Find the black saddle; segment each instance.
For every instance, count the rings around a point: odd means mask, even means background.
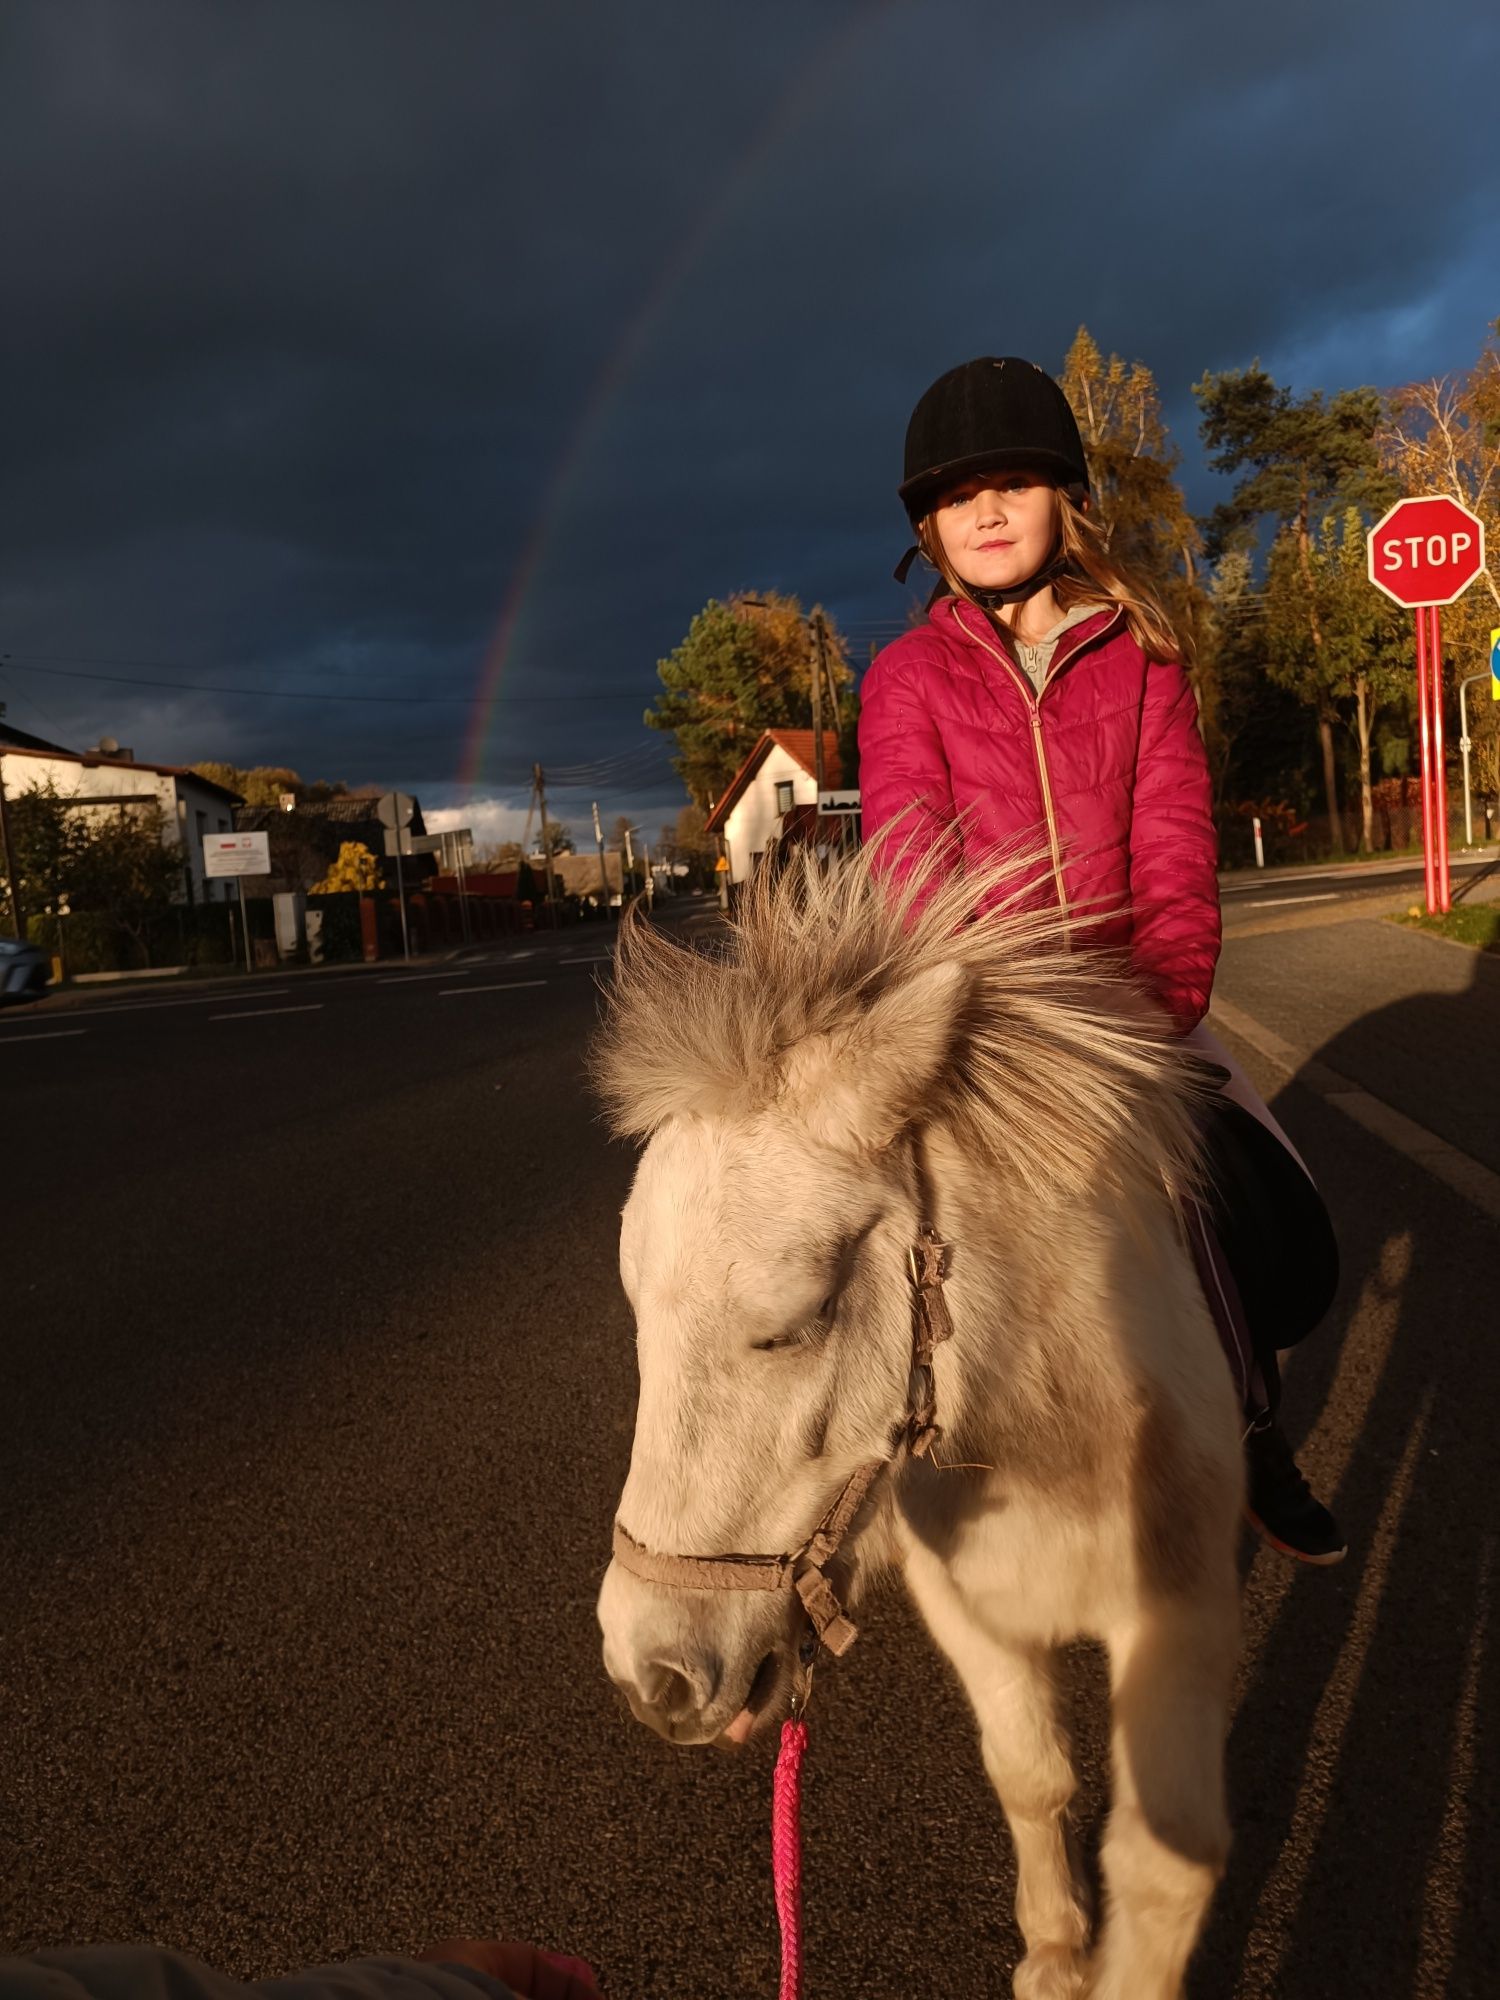
[[[1339,1282],[1339,1252],[1328,1210],[1309,1176],[1271,1131],[1233,1100],[1220,1095],[1212,1099],[1204,1120],[1209,1212],[1223,1252],[1239,1288],[1248,1326],[1258,1353],[1290,1347],[1310,1333],[1327,1314]]]

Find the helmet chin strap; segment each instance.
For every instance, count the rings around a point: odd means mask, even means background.
[[[964,585],[968,594],[982,609],[991,610],[1030,599],[1068,569],[1068,559],[1060,544],[1045,564],[1026,582],[1006,588],[985,588],[969,584]],[[919,545],[913,545],[904,555],[894,573],[896,581],[904,583],[913,563],[923,552]],[[946,589],[946,585],[940,585],[940,592]]]
[[[1021,584],[1005,588],[983,588],[970,584],[966,585],[968,595],[984,610],[994,610],[1000,607],[1025,601],[1046,587],[1067,569],[1068,563],[1065,553],[1059,548],[1047,563],[1029,579]]]

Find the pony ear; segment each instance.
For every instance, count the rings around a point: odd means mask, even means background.
[[[928,967],[877,997],[860,1017],[844,1028],[807,1037],[790,1051],[783,1068],[783,1099],[820,1142],[844,1151],[877,1151],[890,1144],[938,1090],[958,1041],[970,978],[963,966],[949,963]]]

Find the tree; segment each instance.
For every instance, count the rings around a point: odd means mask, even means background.
[[[1112,556],[1158,596],[1184,641],[1196,642],[1206,613],[1199,574],[1202,540],[1176,477],[1181,455],[1169,438],[1153,373],[1141,362],[1128,364],[1114,353],[1106,359],[1085,326],[1080,326],[1066,358],[1060,382],[1078,421],[1090,468],[1092,512]]]
[[[1375,437],[1383,410],[1376,390],[1365,388],[1340,391],[1327,400],[1319,390],[1296,399],[1256,363],[1247,369],[1205,374],[1193,389],[1201,412],[1200,431],[1214,470],[1243,474],[1230,499],[1211,516],[1207,541],[1211,556],[1249,541],[1267,517],[1290,536],[1290,549],[1302,576],[1302,604],[1313,661],[1303,684],[1318,721],[1329,835],[1336,851],[1344,846],[1337,802],[1334,730],[1336,711],[1332,690],[1340,670],[1325,658],[1325,639],[1312,572],[1313,523],[1319,516],[1351,506],[1377,513],[1393,495],[1393,484],[1381,465]]]
[[[1406,686],[1403,622],[1399,609],[1369,584],[1366,563],[1366,524],[1357,507],[1326,516],[1313,530],[1303,551],[1294,525],[1283,529],[1273,546],[1268,566],[1265,595],[1265,638],[1268,667],[1272,678],[1310,705],[1320,703],[1349,720],[1356,737],[1361,810],[1361,848],[1372,852],[1374,813],[1370,762],[1372,735],[1378,708],[1403,696]],[[1319,631],[1321,644],[1314,647],[1310,634]]]
[[[290,793],[301,803],[325,803],[330,799],[349,795],[349,787],[342,781],[304,781],[296,771],[288,767],[258,767],[243,769],[226,762],[206,760],[189,767],[195,774],[238,794],[247,806],[277,806],[283,794]]]
[[[647,725],[675,736],[674,764],[694,803],[709,810],[765,728],[811,726],[814,647],[799,600],[773,591],[708,601],[673,654],[657,663],[664,691],[644,718]],[[854,697],[846,647],[831,621],[827,621],[828,655],[836,712],[824,716],[824,730],[839,734]]]
[[[166,818],[155,804],[146,809],[120,807],[97,819],[92,815],[77,857],[77,881],[71,898],[74,908],[98,911],[108,926],[128,941],[142,965],[151,963],[151,924],[180,894],[183,884],[183,858],[177,842],[166,843]]]
[[[554,821],[549,818],[546,823],[546,835],[550,837],[550,853],[555,854],[576,852],[576,843],[570,828],[565,824]],[[545,846],[545,842],[539,840],[539,852]]]
[[[1404,495],[1445,491],[1482,518],[1492,562],[1500,546],[1500,322],[1493,322],[1472,371],[1412,384],[1393,392],[1376,439],[1382,458]],[[1458,657],[1460,677],[1481,670],[1488,653],[1488,631],[1500,623],[1500,588],[1492,566],[1456,603],[1442,610],[1444,650]],[[1476,753],[1480,790],[1500,794],[1500,705],[1484,699],[1469,705],[1470,727]],[[1405,641],[1410,644],[1410,624],[1403,619]]]
[[[714,839],[703,832],[707,816],[702,806],[690,802],[680,809],[674,822],[661,828],[658,837],[657,850],[669,864],[684,864],[689,871],[687,879],[696,887],[704,887],[706,879],[712,875],[717,849]]]
[[[469,872],[514,872],[524,860],[521,842],[512,840],[477,847]]]
[[[367,893],[382,890],[385,885],[376,858],[363,843],[354,841],[341,842],[337,857],[324,876],[309,893],[328,894],[351,892]]]
[[[82,814],[70,807],[49,777],[45,784],[33,784],[9,803],[9,827],[13,861],[24,909],[30,913],[54,908],[65,895],[71,902],[79,890],[80,858],[88,836]]]

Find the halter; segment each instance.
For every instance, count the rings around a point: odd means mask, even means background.
[[[907,1408],[893,1433],[893,1456],[865,1462],[849,1476],[809,1537],[797,1549],[781,1554],[727,1554],[703,1557],[651,1551],[636,1542],[616,1519],[613,1534],[613,1558],[630,1573],[646,1581],[685,1589],[796,1592],[820,1642],[836,1657],[848,1652],[859,1630],[840,1603],[825,1573],[878,1476],[902,1456],[925,1458],[943,1434],[935,1422],[934,1348],[953,1334],[952,1320],[943,1289],[948,1248],[931,1225],[923,1224],[907,1255],[907,1273],[912,1292],[912,1359]]]

